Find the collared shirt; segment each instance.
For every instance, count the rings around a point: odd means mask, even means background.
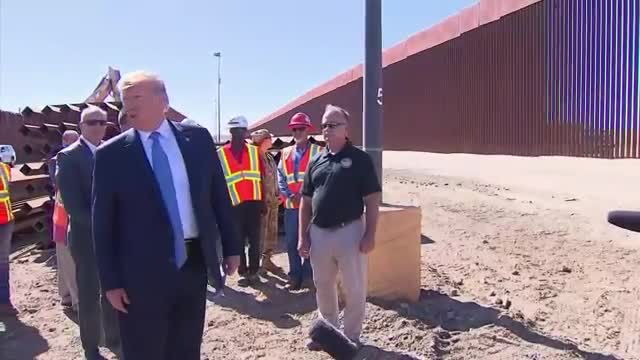
[[[298,181],[299,179],[299,166],[301,161],[306,151],[310,148],[310,144],[311,143],[307,142],[305,147],[300,147],[293,145],[295,150],[293,156],[294,154],[294,170],[293,175],[295,180]],[[289,190],[285,175],[280,167],[278,167],[278,185],[280,192],[284,194],[288,198],[294,194]],[[285,159],[281,157],[280,161],[285,161]]]
[[[306,172],[302,191],[302,195],[312,198],[312,223],[322,228],[331,228],[360,218],[364,212],[364,197],[382,190],[372,160],[367,153],[348,143],[337,153],[331,153],[327,147],[311,161]]]
[[[309,143],[308,141],[304,147],[299,147],[295,145],[294,162],[294,178],[297,182],[298,180],[299,167],[301,160],[306,152],[310,147]]]
[[[184,159],[174,134],[166,118],[155,131],[160,134],[159,140],[161,145],[169,160],[170,164],[173,181],[176,192],[176,196],[185,239],[196,238],[199,234],[191,197],[189,180]],[[137,130],[140,136],[149,163],[153,168],[152,153],[152,148],[153,140],[150,138],[151,132]]]
[[[97,152],[97,147],[94,145],[83,136],[81,134],[80,139],[88,148],[89,148],[95,158],[96,150]]]

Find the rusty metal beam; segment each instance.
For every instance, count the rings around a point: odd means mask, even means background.
[[[47,164],[43,162],[38,162],[40,163],[32,163],[24,164],[21,166],[19,170],[23,175],[27,176],[44,175],[48,174],[48,166]]]
[[[48,215],[47,213],[38,213],[29,216],[19,221],[16,221],[14,229],[14,233],[35,232],[41,232],[45,230],[47,226],[47,222],[46,219]]]

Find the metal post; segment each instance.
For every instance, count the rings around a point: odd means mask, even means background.
[[[381,36],[382,32],[381,17],[381,0],[365,0],[365,54],[363,88],[363,148],[371,157],[377,172],[380,183],[382,184],[382,161],[383,139],[382,84],[382,40]]]
[[[213,55],[218,58],[218,63],[217,86],[217,124],[218,128],[217,129],[218,143],[222,142],[221,141],[221,115],[220,108],[221,104],[220,102],[221,80],[221,52],[217,52]]]

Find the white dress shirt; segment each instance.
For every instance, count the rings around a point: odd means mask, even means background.
[[[188,176],[184,160],[175,136],[166,118],[155,132],[160,133],[160,143],[169,160],[174,185],[176,192],[176,196],[185,239],[196,238],[199,234],[193,207]],[[153,140],[150,138],[151,132],[137,130],[140,136],[149,163],[153,169],[152,152],[152,148]]]
[[[81,135],[80,138],[83,143],[89,148],[95,158],[96,150],[97,152],[97,147]]]

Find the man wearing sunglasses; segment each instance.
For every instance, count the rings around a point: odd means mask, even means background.
[[[312,278],[312,270],[310,260],[301,258],[297,250],[298,232],[298,220],[302,186],[306,170],[310,160],[323,149],[318,145],[308,142],[309,131],[313,129],[310,118],[307,114],[299,112],[293,115],[288,125],[296,144],[283,149],[278,171],[278,182],[285,211],[284,218],[285,234],[289,264],[289,282],[288,286],[290,290],[299,290],[304,280]]]
[[[353,146],[348,139],[349,113],[340,107],[328,105],[322,119],[323,136],[327,144],[327,148],[311,161],[305,176],[300,213],[299,249],[301,257],[310,258],[314,271],[314,280],[316,287],[316,299],[320,316],[338,328],[338,313],[337,275],[339,271],[344,287],[346,306],[344,312],[344,334],[353,341],[359,343],[365,312],[367,285],[367,256],[374,248],[381,189],[372,160],[367,153]],[[319,350],[318,344],[312,342],[307,345],[310,350]]]
[[[76,268],[76,277],[78,289],[78,315],[81,341],[86,360],[103,359],[99,351],[103,329],[105,334],[105,345],[115,352],[119,352],[119,338],[116,314],[106,298],[102,296],[98,278],[96,257],[92,237],[92,199],[93,171],[95,154],[106,133],[107,113],[94,105],[90,105],[82,111],[79,126],[81,136],[78,140],[57,154],[57,165],[56,180],[64,207],[69,216],[69,231],[67,240]]]

